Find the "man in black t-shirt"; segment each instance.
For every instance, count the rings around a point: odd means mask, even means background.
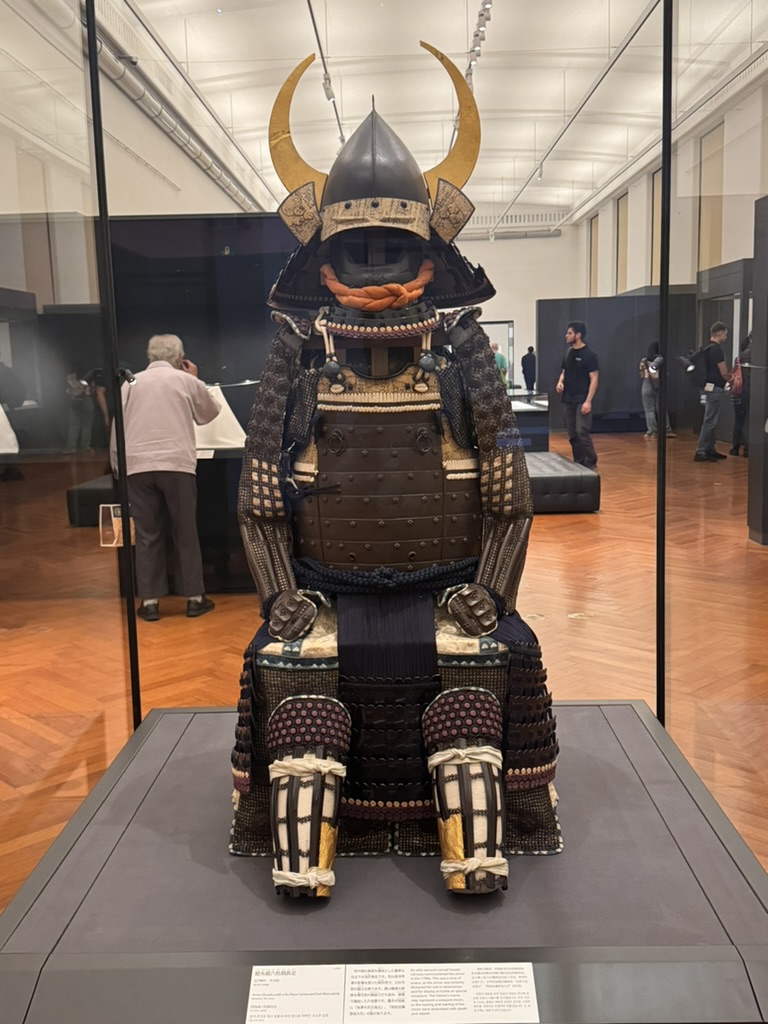
[[[561,373],[556,386],[557,392],[561,394],[564,405],[566,427],[573,452],[573,461],[594,470],[598,459],[590,435],[592,421],[592,402],[598,386],[599,367],[596,355],[584,342],[588,329],[582,321],[572,321],[567,326],[565,338],[568,349],[561,364]]]
[[[712,462],[728,458],[715,450],[716,430],[720,413],[721,404],[725,394],[724,386],[731,378],[726,366],[724,351],[722,347],[728,337],[728,329],[725,323],[718,321],[710,326],[710,340],[705,350],[707,371],[706,383],[703,390],[705,397],[705,411],[694,457],[695,462]]]

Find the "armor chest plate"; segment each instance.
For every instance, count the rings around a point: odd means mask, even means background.
[[[413,570],[479,556],[482,524],[479,482],[476,467],[466,465],[451,472],[446,462],[439,418],[434,409],[421,409],[416,403],[412,409],[358,413],[354,411],[328,409],[321,411],[316,449],[310,454],[314,465],[314,485],[320,492],[297,502],[294,524],[294,550],[297,557],[309,557],[333,569],[373,569],[386,566],[402,570]],[[301,453],[295,464],[305,466],[310,453]]]

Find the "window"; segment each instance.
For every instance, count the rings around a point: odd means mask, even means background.
[[[698,269],[702,270],[719,265],[722,261],[723,178],[724,125],[721,124],[700,139],[699,225]]]
[[[616,222],[616,294],[627,291],[628,241],[628,218],[629,196],[625,193],[617,199]]]
[[[589,296],[597,296],[598,290],[598,215],[596,215],[589,220]]]
[[[651,251],[650,284],[658,286],[660,282],[661,242],[661,170],[660,168],[652,174],[652,201],[651,224]]]

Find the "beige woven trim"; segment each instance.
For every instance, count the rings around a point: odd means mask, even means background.
[[[479,477],[479,471],[475,472],[454,472],[446,473],[445,478],[447,480],[477,480]]]
[[[480,470],[480,463],[478,459],[474,458],[465,458],[461,459],[445,459],[443,463],[445,469],[449,472],[456,472],[470,470],[478,474]]]
[[[553,770],[556,766],[556,760],[543,766],[513,769],[509,769],[505,772],[507,776],[513,776],[536,775],[544,773]]]
[[[412,232],[428,241],[430,237],[430,212],[428,206],[417,202],[384,197],[372,197],[329,205],[319,213],[322,224],[321,240],[324,241],[340,232],[356,228],[389,226]]]
[[[294,476],[303,475],[308,475],[313,476],[317,469],[316,463],[298,462],[298,461],[294,463],[293,469],[294,471]]]
[[[325,399],[317,404],[318,411],[332,411],[370,413],[409,412],[417,403],[420,409],[440,411],[441,404],[432,400],[426,402],[418,402],[410,401],[406,403],[400,398],[390,404],[366,404],[372,399],[368,398],[361,398],[359,402],[350,401],[350,395],[343,395],[344,404],[330,403],[325,405]]]

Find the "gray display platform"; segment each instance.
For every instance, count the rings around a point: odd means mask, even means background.
[[[338,858],[335,894],[330,901],[284,900],[273,895],[269,859],[233,858],[226,853],[231,813],[228,759],[236,716],[222,709],[155,711],[148,716],[0,919],[0,1021],[9,1024],[244,1024],[251,965],[300,963],[532,961],[542,1022],[692,1021],[765,1021],[768,1008],[768,878],[646,706],[639,702],[557,704],[561,754],[557,783],[565,848],[560,856],[511,857],[509,891],[479,898],[450,896],[442,887],[437,858]]]

